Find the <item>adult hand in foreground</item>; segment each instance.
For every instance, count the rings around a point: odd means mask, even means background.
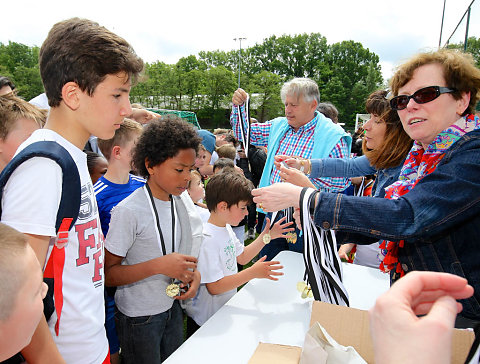
[[[454,324],[457,313],[462,310],[462,305],[454,300],[471,297],[474,289],[468,284],[466,279],[452,274],[436,272],[422,272],[414,271],[406,275],[398,281],[385,293],[378,298],[375,305],[369,312],[371,333],[373,341],[376,364],[390,363],[405,363],[409,362],[422,363],[450,363],[451,357],[451,343]],[[416,316],[427,314],[421,318]]]
[[[266,187],[252,190],[253,200],[261,209],[267,212],[278,211],[292,206],[295,207],[299,207],[299,200],[302,189],[303,188],[289,183],[276,183]]]

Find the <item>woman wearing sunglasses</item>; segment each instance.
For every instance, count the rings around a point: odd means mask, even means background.
[[[282,155],[275,156],[275,165],[279,169],[282,180],[303,187],[314,187],[307,176],[299,170],[304,166],[304,171],[312,177],[346,177],[350,178],[376,174],[376,179],[372,191],[372,196],[384,198],[385,188],[397,180],[403,164],[413,142],[405,132],[396,111],[392,110],[386,97],[388,92],[384,90],[377,90],[368,96],[365,106],[371,117],[363,126],[365,132],[362,144],[363,156],[349,159],[329,158],[308,160]],[[354,262],[356,264],[378,268],[383,257],[379,249],[379,242],[368,245],[358,245]],[[341,246],[339,252],[340,258],[345,258],[355,244],[348,243]],[[282,165],[282,160],[289,168]]]
[[[381,266],[383,270],[390,272],[392,281],[413,270],[442,271],[465,277],[475,290],[475,295],[468,299],[462,300],[463,310],[457,318],[456,327],[470,327],[480,320],[480,252],[477,245],[480,234],[480,120],[472,114],[480,95],[480,70],[476,68],[472,56],[452,50],[440,50],[436,52],[418,54],[398,68],[390,83],[394,97],[390,100],[391,107],[397,111],[405,131],[414,141],[397,182],[386,188],[385,199],[355,197],[321,192],[316,195],[314,210],[314,221],[320,228],[337,230],[337,241],[369,242],[367,238],[390,240],[387,245],[388,252]],[[302,188],[285,182],[254,191],[254,201],[268,211],[274,211],[290,206],[298,207]]]

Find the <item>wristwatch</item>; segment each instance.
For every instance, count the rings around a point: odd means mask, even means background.
[[[303,173],[305,172],[305,168],[304,161],[303,159],[301,160],[300,161],[300,168],[299,170]]]

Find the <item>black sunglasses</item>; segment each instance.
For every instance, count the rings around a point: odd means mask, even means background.
[[[454,92],[457,90],[446,87],[434,86],[429,86],[418,90],[410,96],[406,95],[401,95],[394,97],[390,100],[390,105],[392,109],[397,110],[402,110],[406,108],[408,104],[410,99],[413,99],[418,104],[422,104],[430,102],[438,98],[441,94]]]

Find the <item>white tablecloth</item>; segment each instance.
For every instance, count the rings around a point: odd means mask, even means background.
[[[283,250],[275,259],[280,261],[284,268],[284,275],[277,281],[262,279],[254,279],[247,284],[223,307],[174,353],[164,363],[225,364],[246,364],[260,342],[299,346],[303,346],[304,337],[309,328],[312,299],[302,299],[296,288],[297,283],[303,279],[304,265],[302,254]],[[372,307],[377,297],[389,288],[389,276],[376,269],[343,263],[344,283],[348,291],[351,307],[365,309]]]

